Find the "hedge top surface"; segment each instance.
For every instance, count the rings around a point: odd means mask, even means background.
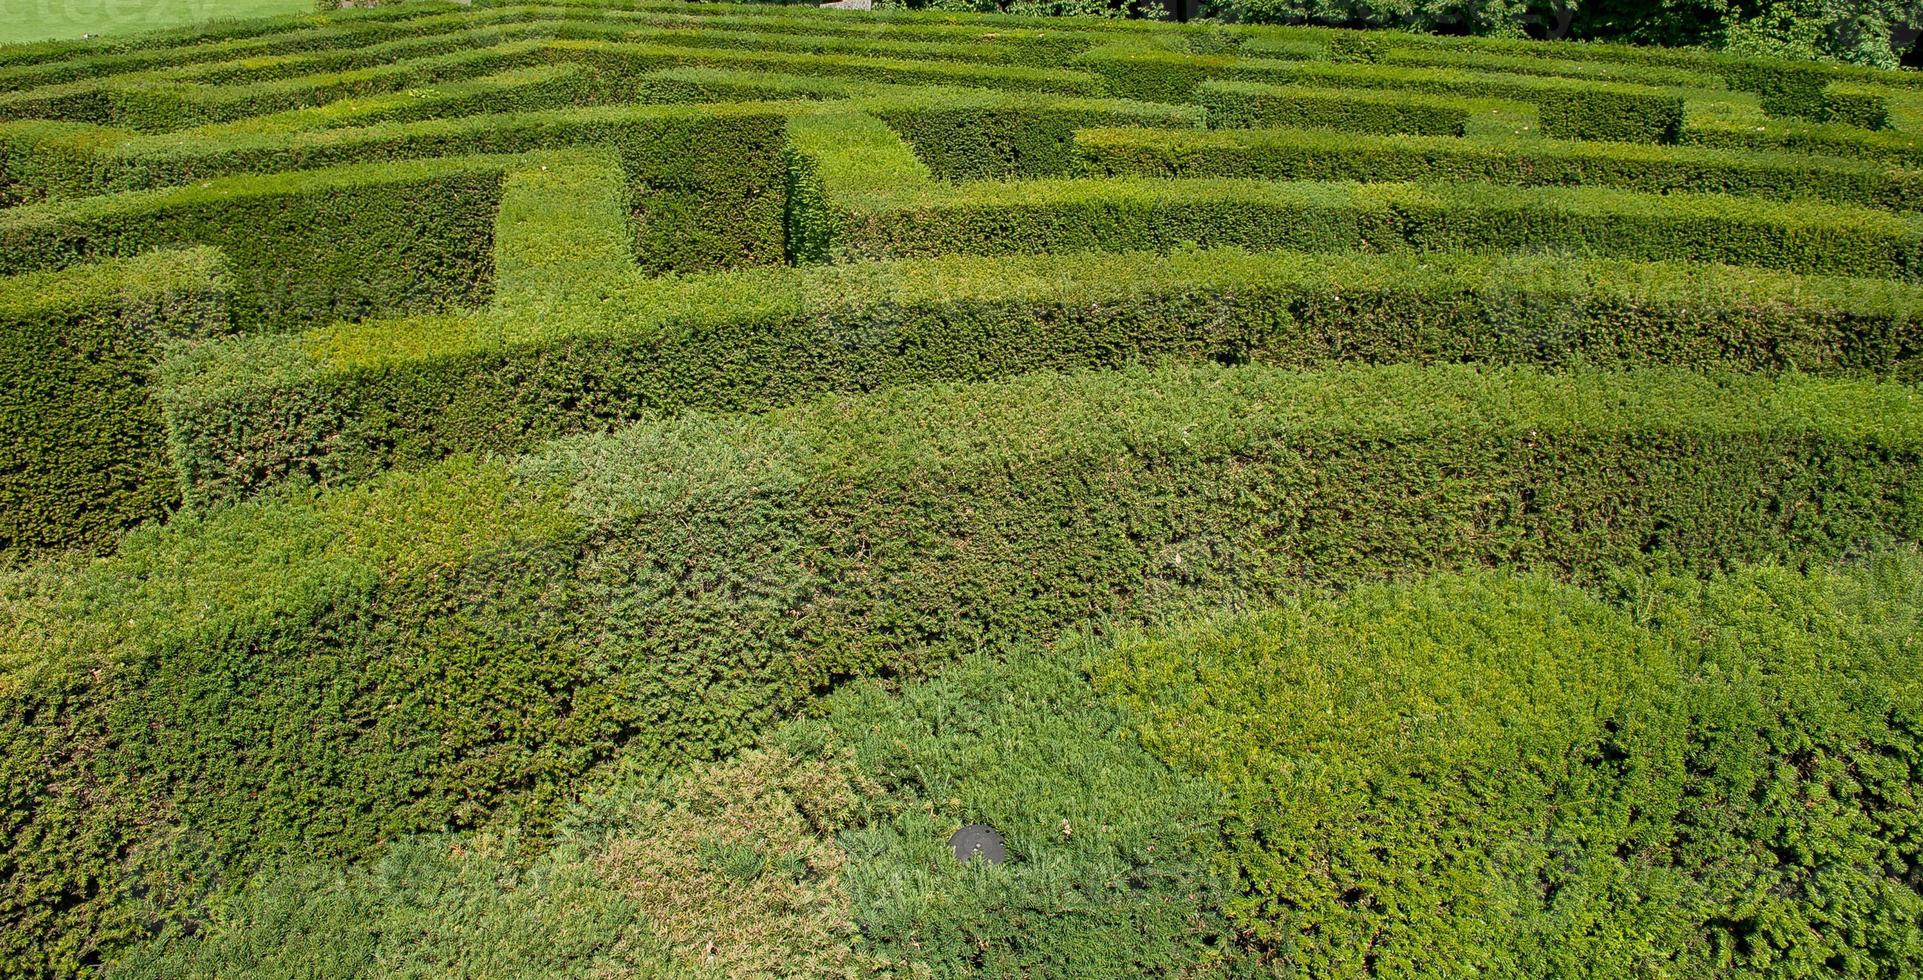
[[[520,823],[539,832],[598,765],[623,755],[652,775],[736,749],[853,677],[905,678],[972,649],[996,655],[1106,617],[1131,623],[1196,603],[1256,601],[1445,568],[1519,564],[1595,585],[1614,567],[1712,570],[1765,555],[1829,558],[1923,532],[1923,226],[1916,77],[1682,52],[1349,31],[620,0],[419,2],[0,53],[0,339],[19,354],[0,446],[0,516],[35,528],[23,566],[0,571],[0,866],[0,975],[84,973],[157,929],[181,933],[268,861],[369,856],[401,834]],[[1619,623],[1533,584],[1499,616],[1463,620],[1570,655],[1560,662],[1438,657],[1405,675],[1413,691],[1459,673],[1506,685],[1492,704],[1519,713],[1528,681],[1564,714],[1584,715],[1597,679],[1662,668]],[[1196,767],[1229,801],[1288,765],[1265,745],[1239,771]],[[1096,918],[1185,937],[1187,884],[1159,889],[1156,915]],[[1127,900],[1146,853],[1075,881],[1103,902]],[[1501,735],[1442,691],[1463,761]],[[1368,763],[1398,774],[1394,724],[1372,716],[1304,736],[1382,730]],[[838,934],[912,935],[918,913],[899,904]],[[806,870],[737,853],[718,862],[768,884]],[[651,865],[660,883],[713,871],[704,851]],[[1257,901],[1238,937],[1286,935]],[[1044,821],[1011,826],[1018,848],[1055,833]],[[1303,670],[1297,693],[1333,689]],[[929,832],[926,809],[894,829]]]
[[[593,314],[489,312],[408,319],[403,330],[393,321],[375,320],[316,329],[290,337],[238,338],[205,348],[173,365],[168,381],[175,397],[211,396],[239,387],[299,384],[325,372],[367,370],[574,338],[690,330],[709,324],[827,315],[833,311],[890,310],[930,304],[993,304],[1050,301],[1096,305],[1129,302],[1132,296],[1182,290],[1200,293],[1274,289],[1285,286],[1336,294],[1394,285],[1412,289],[1567,292],[1636,307],[1668,305],[1743,308],[1805,308],[1831,315],[1923,320],[1923,286],[1889,280],[1808,276],[1736,266],[1452,253],[1349,256],[1198,248],[1166,256],[1134,253],[955,256],[808,268],[804,271],[748,270],[664,279],[628,277],[605,282]]]
[[[1234,455],[1305,433],[1337,433],[1379,439],[1433,432],[1795,433],[1915,452],[1923,440],[1923,394],[1906,385],[1800,378],[1709,377],[1671,371],[1551,374],[1529,369],[1383,366],[1303,374],[1264,368],[1177,368],[1031,377],[992,385],[948,385],[824,399],[752,419],[724,418],[641,424],[619,433],[568,440],[516,467],[460,460],[344,493],[248,505],[128,538],[119,556],[72,574],[58,565],[0,575],[4,663],[11,684],[26,682],[37,666],[91,664],[145,651],[156,654],[205,630],[272,621],[289,597],[307,598],[399,569],[422,569],[509,541],[560,533],[576,520],[630,520],[647,501],[703,490],[699,473],[672,475],[662,470],[664,445],[727,463],[700,473],[773,469],[833,482],[912,470],[1002,470],[1068,455],[1191,453]]]

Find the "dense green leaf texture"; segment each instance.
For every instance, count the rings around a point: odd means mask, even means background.
[[[1720,53],[1316,28],[618,0],[415,1],[0,52],[0,977],[92,974],[113,965],[144,975],[1130,976],[1135,975],[1885,975],[1918,973],[1911,556],[1840,572],[1679,579],[1772,559],[1798,570],[1923,541],[1923,75]],[[948,862],[941,840],[972,819],[1002,827],[1016,860],[994,868]]]
[[[159,252],[56,272],[0,278],[0,563],[10,563],[44,551],[71,548],[108,551],[125,529],[166,515],[178,501],[178,486],[150,382],[163,350],[176,343],[228,330],[228,283],[215,252]]]
[[[1171,770],[1134,742],[1132,718],[1089,686],[1075,658],[1023,646],[1004,658],[968,656],[938,678],[896,689],[860,682],[827,699],[819,716],[771,731],[759,749],[664,779],[620,772],[570,810],[553,850],[536,855],[494,834],[405,838],[369,867],[344,874],[300,863],[258,878],[232,898],[214,905],[189,933],[178,922],[119,960],[115,974],[140,977],[438,975],[580,976],[633,971],[645,976],[1164,976],[1236,965],[1244,959],[1227,931],[1213,858],[1219,795],[1205,779]],[[990,821],[1008,836],[1011,860],[1002,866],[957,865],[945,841],[968,821]],[[688,851],[684,881],[666,887],[642,861],[660,857],[664,846]]]
[[[782,725],[746,754],[663,779],[619,772],[570,811],[554,849],[537,857],[491,834],[403,839],[366,871],[282,870],[213,905],[191,936],[173,924],[120,962],[129,976],[444,974],[448,973],[849,976],[1457,975],[1610,977],[1675,970],[1695,976],[1901,976],[1923,958],[1913,786],[1923,759],[1917,723],[1923,561],[1911,550],[1800,574],[1772,564],[1709,580],[1618,577],[1602,598],[1539,577],[1484,573],[1422,580],[1060,644],[965,657],[935,679],[899,688],[858,681],[826,699],[817,717]],[[997,825],[1011,843],[1006,865],[956,865],[944,844],[960,824]],[[656,869],[673,848],[699,857]]]
[[[659,765],[734,748],[841,677],[922,669],[972,649],[1001,647],[1100,615],[1134,616],[1198,597],[1264,596],[1418,569],[1521,563],[1586,578],[1611,564],[1712,566],[1774,554],[1835,554],[1866,541],[1923,539],[1923,407],[1914,388],[1852,381],[1706,379],[1676,372],[1552,375],[1523,370],[1378,368],[1299,374],[1254,367],[1060,376],[833,399],[750,419],[698,417],[567,442],[514,466],[458,462],[325,497],[251,504],[130,538],[116,559],[72,571],[41,567],[4,578],[4,719],[9,855],[22,890],[4,893],[12,955],[70,964],[133,930],[121,900],[166,868],[203,868],[172,888],[213,887],[203,875],[290,850],[354,854],[386,835],[478,823],[505,799],[548,809],[584,770],[619,747]],[[76,779],[94,786],[83,798],[58,791]]]
[[[1308,367],[1343,361],[1648,365],[1918,378],[1923,350],[1923,289],[1883,280],[1810,277],[1720,266],[1460,255],[1318,255],[1207,250],[1154,254],[939,258],[637,281],[626,275],[615,178],[587,161],[521,175],[510,182],[498,238],[499,308],[489,314],[370,323],[209,345],[170,364],[160,389],[186,494],[197,501],[233,501],[293,478],[335,484],[465,451],[522,452],[544,439],[666,411],[764,409],[830,390],[860,391],[926,381],[990,379],[1029,370],[1109,367],[1167,357]],[[569,206],[551,204],[560,187]]]
[[[1231,916],[1255,935],[1271,968],[1294,975],[1689,976],[1907,976],[1923,966],[1923,887],[1918,881],[1916,781],[1923,763],[1918,617],[1923,565],[1913,553],[1805,576],[1772,566],[1713,581],[1626,582],[1625,610],[1539,579],[1471,578],[1384,589],[1124,640],[1096,669],[1100,685],[1144,717],[1143,743],[1178,767],[1211,775],[1227,794],[1223,866],[1234,878]]]

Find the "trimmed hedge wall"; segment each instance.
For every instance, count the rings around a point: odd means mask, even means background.
[[[936,178],[960,181],[1016,176],[1042,176],[1068,174],[1076,169],[1074,131],[1082,127],[1108,125],[1192,129],[1203,124],[1203,111],[1195,107],[1112,100],[1058,98],[1042,99],[975,92],[935,92],[920,97],[878,96],[861,102],[905,139]]]
[[[189,498],[213,503],[242,499],[289,478],[339,484],[465,451],[518,452],[546,438],[667,411],[765,409],[830,390],[870,390],[913,382],[997,377],[1028,370],[1109,367],[1162,357],[1311,367],[1344,360],[1639,365],[1865,374],[1923,379],[1923,290],[1886,281],[1811,278],[1723,267],[1438,255],[1341,256],[1207,251],[1175,254],[949,258],[620,285],[606,221],[587,212],[560,226],[549,197],[509,198],[502,233],[501,300],[509,313],[319,330],[298,338],[225,342],[170,364],[161,391]],[[558,166],[529,191],[567,185],[570,202],[605,199],[608,185],[587,169],[572,178]],[[600,253],[518,245],[541,237],[577,243],[602,241]]]
[[[107,551],[124,529],[167,514],[180,495],[158,408],[148,386],[162,347],[171,341],[218,334],[228,329],[227,287],[214,252],[160,252],[61,271],[0,278],[0,565],[58,550]]]
[[[953,254],[1000,254],[1106,250],[1167,250],[1195,245],[1314,251],[1539,251],[1590,256],[1745,264],[1801,272],[1911,279],[1923,274],[1923,227],[1914,216],[1811,202],[1778,202],[1712,195],[1657,195],[1579,187],[1516,188],[1482,184],[1434,186],[1308,182],[1278,183],[1199,178],[1181,181],[1126,179],[1046,180],[929,187],[889,198],[877,192],[850,202],[824,190],[826,205],[807,214],[812,194],[794,197],[790,239],[811,243],[803,258],[845,260]]]
[[[1884,161],[1912,168],[1923,167],[1923,133],[1870,131],[1842,124],[1773,119],[1762,125],[1707,120],[1690,124],[1681,135],[1680,142],[1700,145],[1742,149],[1772,150]]]
[[[1322,88],[1381,88],[1529,102],[1537,107],[1543,133],[1569,139],[1667,143],[1676,142],[1684,122],[1684,97],[1675,90],[1553,77],[1391,66],[1303,62],[1278,62],[1234,72],[1234,77]]]
[[[1726,87],[1725,78],[1717,72],[1649,64],[1576,59],[1530,54],[1505,54],[1487,50],[1465,51],[1389,47],[1376,61],[1381,64],[1515,74],[1554,76],[1584,80],[1623,83],[1657,87],[1712,90]]]
[[[80,124],[52,122],[0,123],[0,192],[25,200],[72,197],[204,180],[212,176],[292,170],[361,162],[479,153],[508,153],[577,145],[618,145],[638,174],[654,183],[705,184],[729,194],[737,181],[760,187],[785,177],[781,146],[787,118],[822,111],[819,106],[799,101],[702,105],[636,105],[537,111],[511,110],[483,116],[379,122],[362,117],[397,113],[396,102],[378,97],[175,133],[142,135]],[[1059,172],[1070,167],[1069,128],[1086,125],[1198,126],[1202,111],[1194,107],[968,89],[918,88],[706,69],[675,69],[642,76],[643,87],[667,78],[670,93],[684,84],[725,87],[729,93],[797,100],[848,96],[909,133],[932,159],[959,172],[1009,167],[1011,158],[1025,161],[1020,172]],[[450,86],[421,102],[485,98]],[[492,76],[499,83],[556,70],[541,68]],[[812,82],[804,89],[788,84],[789,80]]]
[[[1467,100],[1389,90],[1346,91],[1242,82],[1209,81],[1198,86],[1192,97],[1206,109],[1209,128],[1292,127],[1315,128],[1370,133],[1400,133],[1461,137],[1475,107]]]
[[[565,443],[515,466],[458,462],[334,495],[239,507],[129,536],[118,558],[78,570],[46,567],[0,577],[0,781],[8,880],[0,889],[0,955],[29,969],[70,970],[143,930],[136,904],[184,909],[267,856],[353,854],[392,834],[477,824],[510,800],[538,823],[589,766],[617,749],[656,766],[727,750],[844,677],[923,670],[968,650],[996,650],[1102,615],[1132,618],[1196,599],[1263,596],[1423,569],[1518,564],[1583,576],[1613,564],[1707,567],[1774,554],[1834,555],[1861,542],[1923,537],[1923,401],[1913,387],[1799,379],[1771,382],[1662,371],[1621,375],[1394,367],[1298,374],[1251,367],[1061,376],[834,399],[751,418],[686,419]]]
[[[1675,259],[1757,265],[1794,271],[1899,278],[1923,276],[1923,218],[1805,201],[1779,202],[1705,194],[1651,194],[1583,187],[1506,188],[1484,184],[1417,185],[1389,183],[1271,182],[1220,179],[1164,180],[1098,179],[939,183],[894,133],[872,116],[850,112],[796,116],[789,128],[796,163],[789,198],[789,252],[808,261],[939,255],[1167,249],[1190,245],[1333,251],[1539,250],[1638,259]]]
[[[513,15],[483,14],[443,7],[438,11],[426,4],[380,12],[357,12],[319,18],[307,14],[242,20],[226,20],[179,28],[133,33],[114,33],[82,41],[56,40],[7,46],[0,54],[0,91],[77,80],[112,73],[294,52],[357,47],[393,37],[441,32],[450,26]]]
[[[514,153],[567,145],[603,145],[618,148],[631,178],[635,258],[649,271],[682,271],[781,261],[784,247],[785,126],[793,107],[748,104],[715,106],[639,106],[516,113],[305,132],[236,133],[211,140],[189,132],[162,138],[122,141],[112,132],[36,122],[0,128],[0,159],[16,196],[84,194],[110,188],[174,184],[252,171],[367,164],[337,172],[387,176],[463,164],[419,160],[424,157]],[[312,178],[282,174],[263,177],[230,177],[216,186],[265,187]],[[96,200],[18,209],[21,214],[58,214],[63,209],[103,206]],[[185,189],[106,199],[142,201],[203,192]],[[486,276],[470,277],[469,290],[485,289]],[[492,223],[491,207],[473,218]]]
[[[1081,172],[1094,176],[1186,177],[1240,177],[1274,180],[1484,182],[1530,186],[1591,186],[1659,193],[1676,191],[1721,193],[1783,200],[1816,199],[1894,210],[1923,210],[1923,172],[1866,161],[1813,157],[1785,153],[1620,143],[1602,144],[1541,139],[1496,142],[1402,135],[1359,135],[1300,129],[1168,132],[1137,128],[1079,130],[1075,137]]]
[[[484,303],[491,289],[493,232],[502,176],[513,158],[469,157],[211,180],[195,186],[30,205],[0,211],[0,274],[59,268],[91,259],[124,256],[184,243],[220,247],[232,273],[231,309],[236,326],[246,330],[288,329],[379,313]]]
[[[1229,55],[1195,55],[1159,48],[1136,41],[1126,41],[1094,48],[1075,59],[1074,64],[1101,77],[1107,92],[1117,97],[1154,102],[1181,103],[1192,101],[1195,88],[1203,82],[1227,73],[1239,60]]]
[[[1304,975],[1591,976],[1905,976],[1923,969],[1923,902],[1913,870],[1923,854],[1912,797],[1923,754],[1916,617],[1923,598],[1923,564],[1912,550],[1806,576],[1769,566],[1710,581],[1624,579],[1624,601],[1612,604],[1539,578],[1489,575],[1384,587],[1146,634],[1085,651],[1098,682],[1139,719],[1141,742],[1187,776],[1207,775],[1228,797],[1216,866],[1230,874],[1228,913],[1265,964]]]

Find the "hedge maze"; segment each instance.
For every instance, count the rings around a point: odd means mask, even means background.
[[[0,975],[234,975],[307,963],[289,937],[313,934],[326,974],[435,972],[495,941],[485,973],[679,975],[1903,975],[1923,968],[1922,671],[1915,627],[1923,512],[1923,76],[1671,50],[1329,30],[837,11],[644,0],[422,1],[107,40],[0,47]],[[952,829],[987,814],[1011,834],[1008,867],[966,872],[929,858]],[[471,902],[421,920],[397,860]]]

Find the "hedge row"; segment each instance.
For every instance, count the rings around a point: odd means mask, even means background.
[[[1304,975],[1634,976],[1658,970],[1689,976],[1901,976],[1923,970],[1923,900],[1912,871],[1923,856],[1913,798],[1923,750],[1915,724],[1923,714],[1915,624],[1923,594],[1923,564],[1912,551],[1806,576],[1769,566],[1716,580],[1632,580],[1629,609],[1535,577],[1479,576],[1376,589],[1128,638],[1086,651],[1098,682],[1140,720],[1141,742],[1185,775],[1207,775],[1227,797],[1215,865],[1229,873],[1228,914],[1262,961]]]
[[[780,106],[714,105],[616,107],[429,120],[320,131],[229,133],[213,137],[189,132],[142,139],[70,124],[36,123],[0,127],[0,164],[15,196],[65,198],[121,188],[179,184],[233,174],[361,165],[348,173],[388,174],[378,163],[394,165],[394,175],[443,165],[418,159],[473,154],[516,154],[546,147],[590,144],[615,147],[622,155],[633,189],[635,253],[645,267],[656,272],[779,262],[783,254],[784,129],[789,109]],[[62,209],[100,206],[101,201],[142,202],[200,193],[190,189],[148,192],[96,200],[84,197],[18,209],[22,215],[59,214]],[[221,178],[216,186],[265,187],[310,178],[284,175]],[[236,224],[230,233],[245,236],[259,230]],[[248,238],[247,248],[276,245]],[[306,262],[333,260],[318,253]],[[484,274],[471,288],[485,288]]]
[[[1410,67],[1444,68],[1482,72],[1492,71],[1508,74],[1555,76],[1592,81],[1613,82],[1656,87],[1712,90],[1726,87],[1725,78],[1716,72],[1657,65],[1594,60],[1580,60],[1538,55],[1390,47],[1377,59],[1377,63]]]
[[[522,67],[537,47],[507,45],[417,59],[386,66],[315,76],[306,76],[240,85],[217,85],[110,80],[106,86],[108,110],[104,117],[86,120],[143,131],[166,131],[235,120],[294,109],[320,106],[343,99],[397,92],[448,82],[464,81],[493,73]]]
[[[373,869],[313,867],[266,877],[191,932],[172,928],[116,972],[168,980],[300,971],[325,949],[324,976],[413,975],[451,963],[548,976],[630,967],[642,975],[831,977],[871,970],[934,976],[1238,976],[1251,961],[1295,963],[1311,974],[1403,969],[1510,975],[1633,975],[1655,962],[1690,973],[1916,971],[1919,899],[1902,878],[1918,858],[1907,798],[1916,766],[1917,652],[1908,638],[1923,595],[1923,563],[1902,551],[1804,576],[1765,566],[1710,581],[1626,579],[1648,608],[1631,610],[1528,575],[1448,576],[1099,640],[964,659],[923,683],[854,682],[743,754],[659,781],[627,777],[573,809],[558,846],[535,858],[483,835],[397,841]],[[1005,832],[1008,862],[964,867],[935,853],[955,828],[978,819]],[[1232,903],[1244,928],[1232,939],[1222,910]]]
[[[1240,61],[1232,55],[1196,55],[1170,50],[1137,40],[1129,40],[1093,48],[1072,61],[1075,66],[1100,76],[1108,93],[1120,97],[1155,102],[1180,103],[1193,101],[1194,89],[1203,82],[1226,73]]]
[[[157,403],[149,387],[162,350],[170,341],[216,335],[228,329],[227,282],[219,273],[218,256],[208,250],[154,253],[61,271],[0,278],[0,565],[60,549],[106,551],[126,528],[166,515],[180,497]]]
[[[922,87],[869,83],[846,77],[827,78],[772,72],[723,68],[686,67],[655,70],[637,78],[630,94],[633,103],[723,103],[752,101],[819,100],[851,98],[868,93],[887,90],[927,91]]]
[[[223,20],[173,29],[128,33],[117,32],[86,40],[55,40],[9,45],[0,54],[0,89],[44,82],[73,80],[98,74],[292,51],[354,46],[396,30],[438,31],[451,21],[474,17],[470,12],[422,5],[378,11],[356,11],[320,18],[307,14],[239,20]]]
[[[590,164],[554,167],[510,188],[500,235],[500,310],[488,314],[337,327],[300,336],[223,342],[170,364],[161,389],[176,459],[190,500],[228,503],[289,480],[343,483],[465,451],[518,452],[548,438],[667,411],[765,409],[833,390],[868,390],[935,380],[992,378],[1037,369],[1105,368],[1165,357],[1310,367],[1341,361],[1652,365],[1923,377],[1923,291],[1888,281],[1807,278],[1729,267],[1469,256],[1252,254],[1224,250],[1158,255],[1049,255],[1002,258],[953,257],[802,270],[740,272],[650,283],[623,279],[606,212],[610,182]]]
[[[1204,777],[1174,771],[1133,741],[1134,719],[1092,689],[1074,657],[1026,645],[1004,657],[970,656],[926,680],[905,684],[863,680],[838,691],[811,716],[766,733],[756,748],[656,780],[631,775],[610,780],[569,811],[557,840],[536,849],[507,835],[421,836],[387,845],[372,867],[342,869],[317,862],[268,873],[201,918],[168,926],[113,964],[116,977],[193,980],[306,972],[312,979],[416,975],[481,967],[496,976],[616,975],[714,980],[749,977],[837,980],[858,976],[1141,977],[1212,973],[1242,957],[1221,913],[1223,895],[1211,867],[1221,797]],[[979,820],[1003,832],[1011,859],[998,866],[939,859],[938,851],[960,825]]]
[[[1678,191],[1719,193],[1787,200],[1816,199],[1899,211],[1923,209],[1923,172],[1859,160],[1801,156],[1789,153],[1621,143],[1592,143],[1538,139],[1499,142],[1405,135],[1361,135],[1302,129],[1277,129],[1183,132],[1114,128],[1081,130],[1074,135],[1082,172],[1092,175],[1159,177],[1242,177],[1269,180],[1310,180],[1484,182],[1530,186],[1593,186],[1659,193]]]
[[[299,52],[198,63],[149,73],[155,76],[210,85],[250,85],[308,77],[325,77],[520,42],[552,39],[559,30],[594,30],[595,23],[541,18],[536,11],[516,11],[513,16],[495,12],[475,18],[447,22],[442,30],[427,32],[406,32],[388,39],[370,39],[370,43],[349,48]],[[99,81],[108,85],[127,76],[109,76]]]
[[[506,72],[470,82],[438,86],[428,95],[376,97],[171,133],[149,135],[55,121],[0,123],[0,201],[73,197],[201,180],[214,176],[454,154],[515,152],[571,145],[613,143],[629,152],[635,172],[652,184],[700,184],[724,198],[739,184],[760,194],[784,167],[760,141],[778,139],[783,117],[818,110],[800,105],[620,106],[564,111],[517,111],[555,100],[580,101],[582,66],[565,64]],[[655,71],[635,78],[638,91],[672,100],[727,95],[789,99],[848,98],[879,113],[900,129],[944,176],[1068,173],[1073,167],[1072,129],[1089,125],[1198,126],[1203,112],[1194,107],[965,88],[913,87],[840,79],[693,68]],[[499,114],[454,119],[464,109],[490,107]],[[719,206],[705,216],[712,221],[730,220],[728,209]]]
[[[1639,71],[1667,69],[1720,77],[1731,88],[1758,93],[1776,114],[1826,118],[1827,106],[1824,90],[1831,83],[1862,83],[1914,90],[1923,88],[1923,78],[1912,72],[1894,72],[1854,66],[1751,56],[1724,52],[1613,43],[1544,41],[1487,37],[1453,37],[1380,30],[1359,31],[1334,29],[1325,31],[1334,60],[1350,62],[1409,62],[1413,57],[1454,58],[1472,65],[1517,58],[1553,67],[1531,70],[1570,74],[1565,62],[1595,63],[1597,71]]]
[[[1567,139],[1674,143],[1683,126],[1684,96],[1677,91],[1651,87],[1550,77],[1430,68],[1303,62],[1273,62],[1256,69],[1246,67],[1233,71],[1234,77],[1322,88],[1381,88],[1526,102],[1536,106],[1543,133]]]
[[[1923,403],[1914,387],[1831,381],[1711,379],[1670,371],[1615,375],[1402,367],[1299,374],[1249,367],[1061,376],[833,399],[760,416],[670,421],[565,443],[514,466],[458,462],[333,495],[243,506],[133,534],[113,561],[0,577],[0,780],[7,879],[0,886],[0,955],[29,969],[70,970],[143,929],[133,901],[190,903],[270,855],[352,855],[393,834],[480,824],[504,802],[549,813],[585,769],[620,748],[648,766],[730,750],[843,677],[921,670],[969,650],[998,650],[1096,616],[1135,616],[1195,598],[1257,597],[1418,569],[1524,564],[1580,574],[1612,564],[1713,566],[1773,554],[1833,555],[1860,542],[1923,537]]]
[[[0,275],[59,268],[100,258],[132,256],[151,249],[188,243],[220,248],[233,275],[230,300],[234,323],[243,330],[281,330],[380,313],[475,305],[485,301],[491,290],[493,227],[502,176],[514,158],[477,156],[386,163],[260,176],[220,178],[192,186],[27,205],[0,211]]]
[[[148,89],[173,90],[173,98],[189,111],[206,102],[211,113],[220,113],[225,88],[253,89],[261,99],[287,104],[319,104],[335,89],[358,84],[377,91],[390,91],[404,84],[412,61],[458,65],[498,49],[521,53],[541,42],[541,31],[532,39],[497,27],[407,38],[363,49],[209,64],[196,64],[33,87],[0,95],[0,119],[58,119],[104,123],[130,116],[142,118],[140,95]],[[165,119],[153,119],[151,124],[165,129]]]
[[[877,95],[851,103],[866,107],[909,143],[917,157],[940,179],[962,181],[1015,176],[1067,175],[1076,169],[1074,134],[1080,128],[1104,125],[1192,130],[1203,124],[1203,111],[1195,107],[1135,102],[1130,100],[1019,96],[975,90],[933,90],[921,93]]]
[[[1085,72],[1065,69],[837,55],[819,55],[773,51],[689,48],[599,41],[562,41],[547,44],[547,58],[559,61],[576,61],[596,68],[614,86],[624,85],[654,69],[675,66],[698,66],[749,69],[830,77],[847,76],[867,81],[919,85],[956,85],[1029,92],[1086,95],[1103,95],[1099,79]]]
[[[662,31],[660,43],[596,40],[513,40],[477,49],[452,39],[441,39],[452,52],[364,68],[229,86],[183,83],[162,84],[138,77],[74,83],[0,96],[0,118],[65,120],[164,129],[319,104],[333,99],[547,63],[580,63],[596,69],[595,99],[618,101],[638,77],[658,68],[676,66],[730,67],[911,84],[940,84],[1090,95],[1101,94],[1099,81],[1088,73],[1052,68],[769,50],[753,36],[742,39],[745,48],[688,46],[685,31]]]
[[[1781,202],[1705,194],[1652,194],[1585,187],[1504,187],[1483,184],[1435,185],[1195,180],[1093,179],[938,184],[892,133],[871,117],[850,113],[796,117],[789,134],[800,162],[790,200],[790,250],[809,261],[934,255],[1150,249],[1166,251],[1186,243],[1316,251],[1383,250],[1533,250],[1642,259],[1680,259],[1754,265],[1800,272],[1906,278],[1923,275],[1923,222],[1915,216],[1808,201]]]
[[[1692,121],[1680,135],[1680,142],[1725,148],[1770,150],[1877,160],[1913,168],[1923,167],[1923,135],[1910,132],[1872,131],[1842,124],[1773,119],[1763,124],[1717,120]]]
[[[1387,90],[1341,90],[1227,81],[1207,81],[1198,86],[1191,97],[1206,109],[1210,128],[1303,127],[1365,133],[1400,133],[1457,137],[1464,136],[1467,121],[1479,108],[1472,100]]]
[[[485,114],[507,114],[582,105],[589,101],[592,80],[589,71],[580,65],[558,64],[515,69],[474,78],[411,88],[406,91],[343,99],[318,106],[254,116],[220,124],[197,126],[161,143],[166,146],[217,143],[230,136],[313,131],[389,123],[421,121]],[[127,143],[143,138],[129,134]]]

